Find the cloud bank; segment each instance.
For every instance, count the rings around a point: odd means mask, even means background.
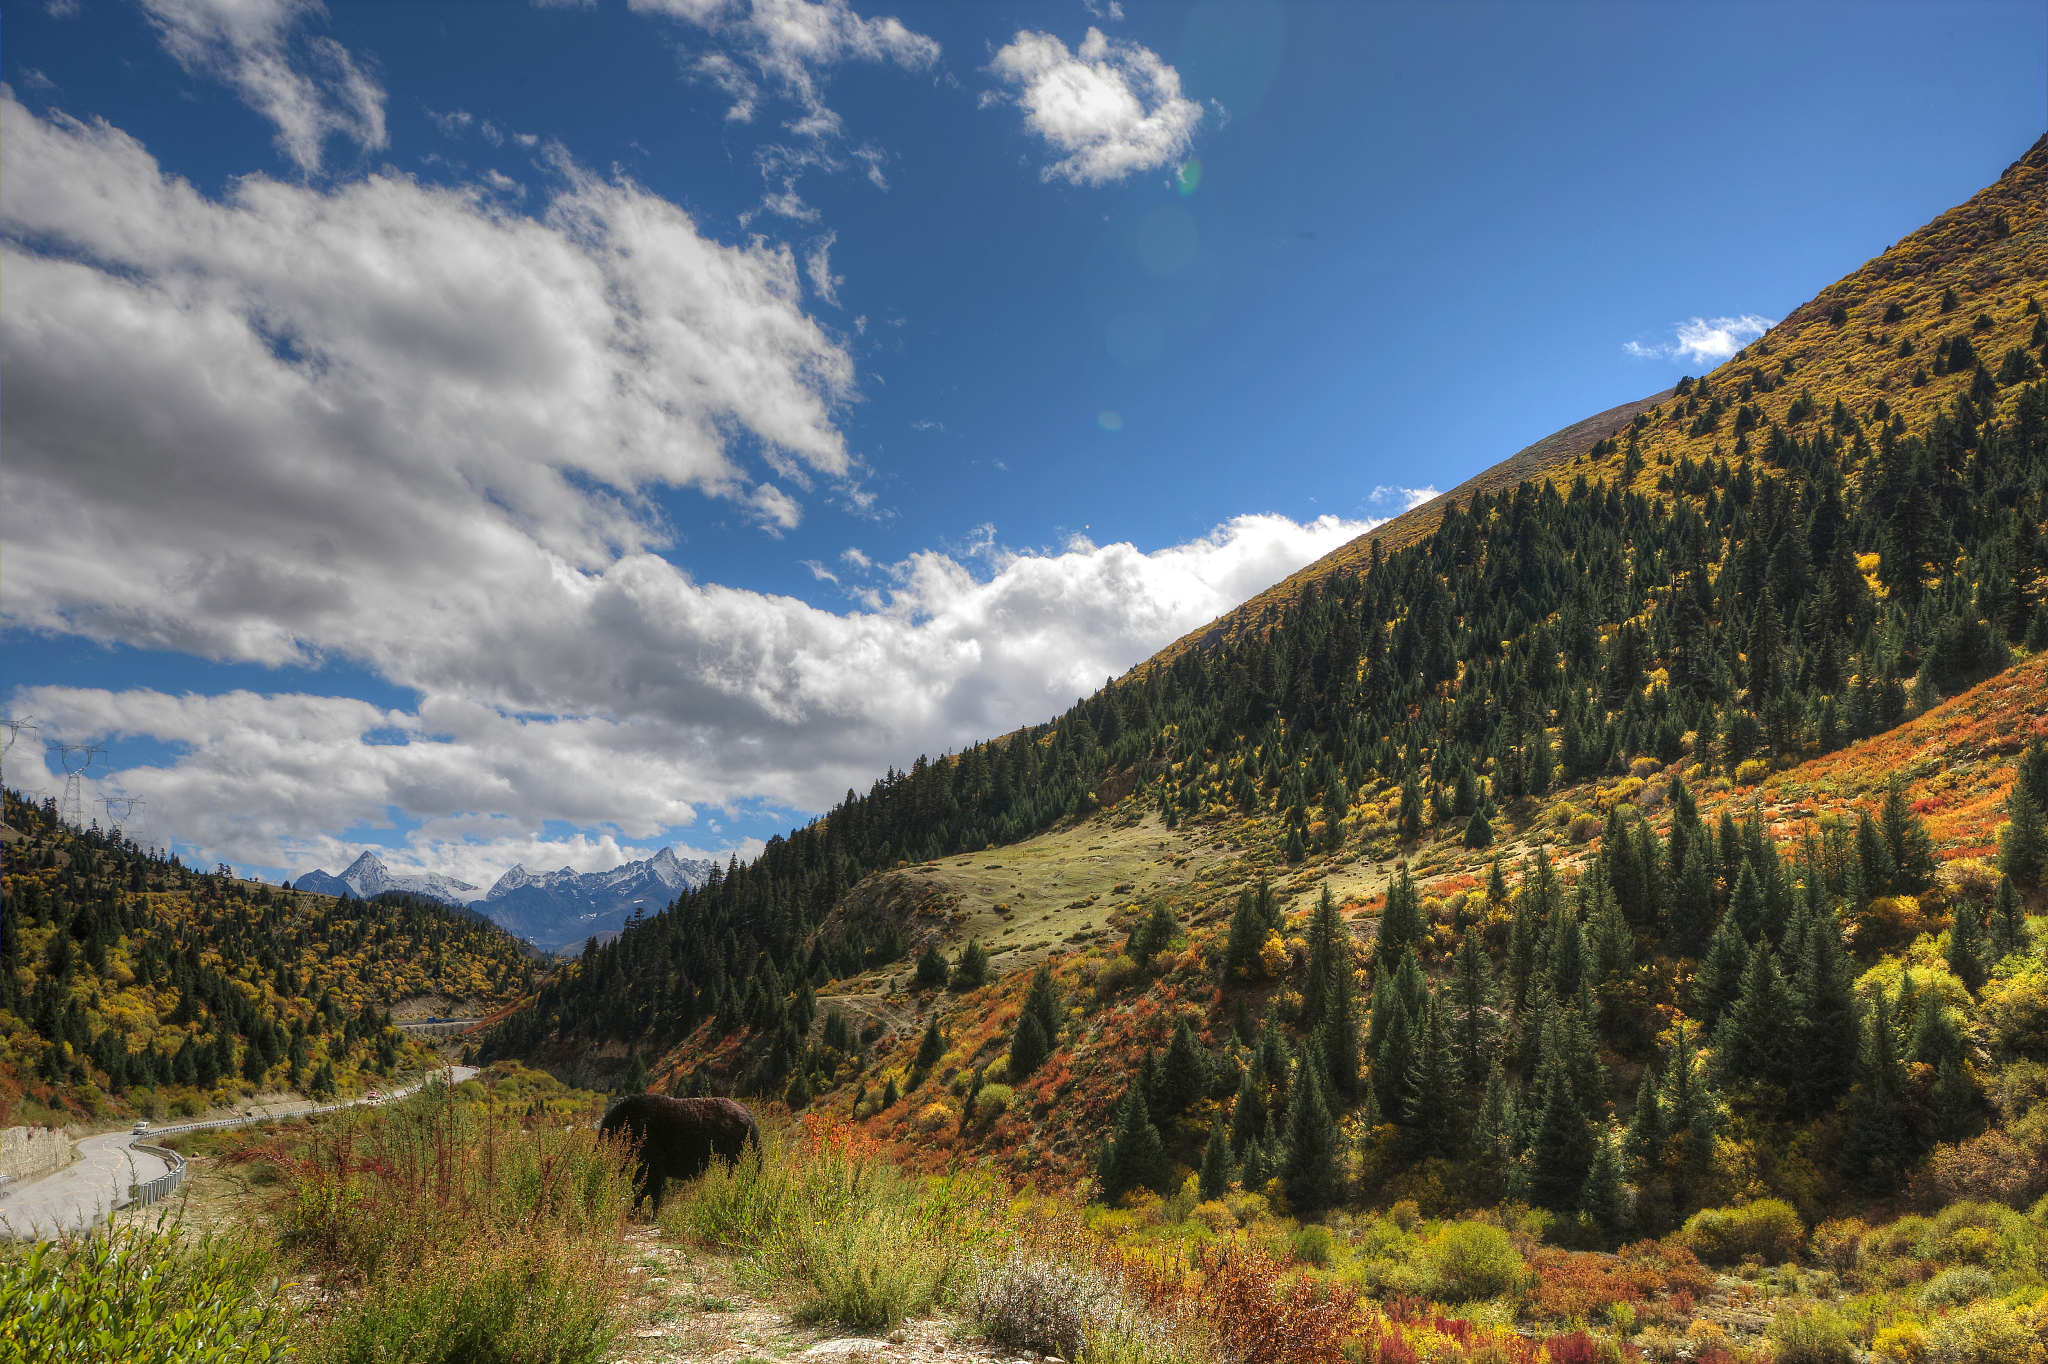
[[[1076,539],[1053,553],[1005,550],[989,529],[960,557],[929,551],[888,566],[849,550],[849,611],[697,581],[659,554],[672,537],[650,493],[678,486],[724,500],[772,529],[796,524],[808,492],[846,489],[856,471],[835,417],[856,396],[851,358],[802,311],[800,265],[788,249],[707,240],[681,210],[622,179],[600,179],[552,152],[554,187],[534,217],[509,212],[498,196],[434,188],[388,173],[329,190],[250,176],[219,202],[164,174],[143,146],[110,125],[34,115],[0,91],[9,174],[0,184],[0,397],[7,482],[0,624],[224,660],[309,666],[348,659],[418,697],[398,710],[340,696],[37,687],[9,698],[51,738],[130,737],[168,746],[166,754],[95,779],[100,793],[143,796],[162,836],[192,841],[210,858],[303,870],[339,860],[345,830],[397,823],[413,851],[392,865],[481,881],[514,859],[542,866],[580,859],[535,832],[551,819],[598,831],[576,845],[592,860],[730,808],[820,809],[892,765],[1040,720],[1139,659],[1363,530],[1370,523],[1241,516],[1196,541],[1151,553]]]
[[[1077,52],[1070,52],[1059,38],[1047,33],[1023,31],[996,53],[988,71],[1013,90],[1008,96],[993,92],[983,96],[983,105],[1008,101],[1025,112],[1025,126],[1061,158],[1042,168],[1042,179],[1062,178],[1074,184],[1101,185],[1174,163],[1186,157],[1203,113],[1200,105],[1182,96],[1178,72],[1150,50],[1131,42],[1109,38],[1091,26]]]

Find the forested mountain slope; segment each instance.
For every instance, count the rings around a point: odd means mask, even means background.
[[[1653,1229],[1701,1204],[1774,1190],[1809,1210],[1900,1189],[1940,1146],[2016,1198],[2048,1151],[2029,1067],[2048,1062],[2048,982],[2025,915],[2039,908],[2048,757],[2038,745],[2048,621],[2048,406],[2043,144],[1993,187],[1831,288],[1714,374],[1690,381],[1533,478],[1509,471],[1327,562],[1043,725],[886,778],[555,975],[485,1048],[699,1086],[837,1105],[926,1152],[978,1145],[1020,1170],[1091,1174],[1103,1193],[1179,1184],[1174,1161],[1308,1210],[1404,1193],[1442,1207],[1512,1198],[1584,1220],[1588,1240]],[[1938,757],[1874,766],[1931,726]]]
[[[533,983],[537,960],[510,935],[470,911],[394,894],[366,901],[290,892],[219,872],[202,874],[137,848],[114,830],[71,831],[59,823],[54,804],[32,805],[6,792],[6,873],[0,881],[0,1120],[58,1121],[133,1112],[151,1115],[194,1112],[264,1088],[293,1088],[317,1094],[354,1093],[398,1067],[421,1064],[426,1054],[390,1024],[392,1004],[429,994],[487,1005],[515,997]]]

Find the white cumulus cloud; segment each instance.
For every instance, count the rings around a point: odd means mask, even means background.
[[[1077,52],[1070,52],[1059,38],[1043,32],[1020,31],[995,57],[988,70],[1012,90],[1007,99],[1025,112],[1025,125],[1061,158],[1043,168],[1042,179],[1063,178],[1075,184],[1099,185],[1179,161],[1187,155],[1204,110],[1182,95],[1178,73],[1150,50],[1135,43],[1110,38],[1091,26]],[[990,91],[982,103],[1004,102],[1006,96]]]
[[[170,750],[94,777],[102,794],[144,797],[162,835],[234,864],[336,869],[347,829],[403,822],[409,868],[475,881],[547,844],[536,832],[550,819],[630,843],[705,824],[705,810],[820,810],[885,767],[1041,720],[1116,673],[1363,530],[1370,523],[1242,516],[1189,543],[1147,553],[1126,544],[1019,553],[980,533],[957,556],[927,551],[888,565],[851,550],[840,558],[866,580],[845,611],[698,580],[659,554],[673,537],[649,492],[690,487],[786,530],[803,512],[789,491],[822,484],[859,496],[835,414],[855,396],[851,360],[801,309],[800,265],[789,250],[708,241],[675,205],[552,155],[553,186],[530,217],[496,194],[434,188],[388,173],[330,189],[246,176],[218,201],[163,173],[144,147],[111,125],[36,115],[0,95],[9,174],[0,182],[0,456],[7,470],[0,625],[247,663],[362,666],[415,698],[396,708],[338,696],[239,691],[215,697],[49,686],[12,694],[10,712],[37,715],[44,739],[130,736]]]
[[[383,89],[341,44],[324,35],[304,36],[303,27],[327,16],[320,0],[140,0],[166,51],[189,72],[217,79],[235,89],[250,107],[277,125],[277,147],[307,174],[320,170],[326,138],[338,132],[367,152],[387,146]]]
[[[1634,341],[1624,343],[1623,350],[1635,358],[1687,360],[1708,365],[1716,365],[1730,358],[1750,340],[1762,335],[1776,324],[1774,320],[1751,314],[1710,318],[1694,317],[1675,326],[1672,341],[1645,345]]]

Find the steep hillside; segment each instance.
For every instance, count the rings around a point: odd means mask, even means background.
[[[480,1012],[514,998],[532,983],[536,961],[513,937],[464,910],[401,894],[364,901],[285,891],[157,858],[97,826],[80,834],[59,824],[53,804],[33,805],[5,794],[6,868],[0,883],[0,1121],[192,1113],[268,1087],[319,1093],[357,1093],[375,1077],[424,1063],[428,1054],[391,1025],[393,1006],[422,996],[457,1002]]]
[[[2042,138],[1990,187],[1911,234],[1789,314],[1761,338],[1707,375],[1575,423],[1339,548],[1167,648],[1143,667],[1235,637],[1292,603],[1309,583],[1367,567],[1376,540],[1384,553],[1411,545],[1434,529],[1448,506],[1468,504],[1474,492],[1496,493],[1526,479],[1552,480],[1577,474],[1615,479],[1625,486],[1669,492],[1677,461],[1770,456],[1770,441],[1826,429],[1864,465],[1886,430],[1924,429],[1961,394],[1981,408],[2026,375],[2040,375],[2047,338],[2034,302],[2048,271],[2048,236],[2041,229],[2048,206],[2048,137]],[[1966,340],[1965,360],[1950,364],[1949,353],[1958,334]]]
[[[1661,1229],[1696,1207],[1777,1191],[1810,1215],[1966,1166],[1973,1190],[2018,1198],[2048,1149],[2027,1068],[2048,1060],[2048,977],[2025,917],[2040,905],[2048,752],[2037,745],[2048,640],[2048,328],[2034,299],[2048,270],[2040,144],[1998,184],[1829,290],[1727,366],[1619,418],[1605,413],[1174,648],[1054,721],[885,779],[554,975],[484,1046],[639,1085],[711,1089],[841,1107],[934,1160],[959,1149],[1104,1192],[1234,1185],[1307,1211],[1404,1195],[1441,1209],[1513,1199],[1577,1219],[1586,1242]]]

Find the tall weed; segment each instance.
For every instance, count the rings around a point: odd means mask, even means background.
[[[247,1241],[189,1236],[164,1214],[152,1224],[133,1223],[49,1242],[0,1258],[0,1360],[7,1364],[165,1364],[199,1359],[234,1364],[279,1360],[286,1355],[290,1316],[266,1254]]]

